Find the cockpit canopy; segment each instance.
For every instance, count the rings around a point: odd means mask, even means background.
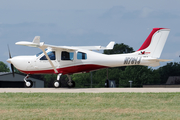
[[[46,51],[48,56],[49,56],[50,60],[55,60],[56,58],[55,51],[48,51],[48,49],[44,50]],[[42,60],[47,60],[46,56],[44,55],[39,59]],[[36,57],[42,56],[40,55],[44,53],[43,52],[39,52],[41,53],[36,54]]]
[[[49,56],[50,60],[55,60],[56,59],[55,52],[56,51],[51,51],[46,54]],[[41,60],[47,60],[46,56],[44,54],[44,56],[39,59]]]

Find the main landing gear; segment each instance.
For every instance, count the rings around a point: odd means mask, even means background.
[[[29,76],[29,74],[24,78],[25,84],[25,85],[27,88],[31,88],[33,86],[33,82],[30,80],[28,80]]]
[[[54,81],[54,86],[55,88],[59,88],[61,85],[60,78],[62,74],[61,73],[57,75],[57,80]],[[69,88],[74,88],[75,87],[75,83],[72,79],[71,81],[71,76],[67,74],[68,79],[67,84]]]
[[[60,78],[60,77],[62,74],[61,73],[57,75],[57,80],[54,81],[54,86],[55,88],[59,88],[61,85],[60,84],[60,80],[59,82]]]
[[[25,85],[27,88],[31,88],[33,86],[33,82],[32,81],[28,79],[30,75],[29,74],[24,78],[25,84]],[[72,79],[71,81],[71,76],[67,74],[68,79],[67,84],[68,87],[70,88],[74,88],[75,87],[75,83]],[[59,88],[61,85],[60,78],[62,74],[58,74],[57,76],[57,80],[54,81],[54,86],[55,88]]]

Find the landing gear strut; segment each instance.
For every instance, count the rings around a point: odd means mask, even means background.
[[[29,78],[29,74],[24,78],[25,84],[25,85],[27,88],[31,88],[33,86],[33,82],[30,80],[26,80]]]
[[[71,81],[71,76],[67,74],[68,79],[67,84],[69,88],[74,88],[75,87],[75,83],[72,79]]]
[[[55,88],[59,88],[61,85],[60,78],[62,74],[61,73],[57,75],[57,80],[55,80],[53,85],[54,85]],[[67,84],[69,88],[74,88],[75,86],[75,82],[71,80],[71,76],[67,74],[68,79]]]
[[[61,85],[60,86],[60,81],[59,81],[62,74],[61,73],[57,75],[57,80],[54,81],[54,86],[55,88],[59,88]]]

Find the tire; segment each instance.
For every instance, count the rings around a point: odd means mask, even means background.
[[[31,88],[33,86],[33,82],[31,80],[27,80],[27,82],[25,82],[26,89],[27,88]]]
[[[69,88],[74,88],[75,86],[75,82],[73,81],[69,82],[68,80],[67,84]]]
[[[108,89],[109,85],[109,81],[108,78],[105,82],[105,87],[107,87]]]
[[[55,80],[53,84],[53,85],[55,88],[59,88],[60,86],[60,81],[59,80]]]

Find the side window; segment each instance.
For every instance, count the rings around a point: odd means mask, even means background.
[[[50,60],[55,60],[56,59],[55,52],[56,51],[51,51],[46,54],[49,56]],[[41,60],[47,60],[46,56],[44,54],[44,56],[39,59]]]
[[[87,59],[87,54],[82,52],[78,52],[77,55],[77,59],[81,60],[81,59],[85,60],[83,59]]]
[[[61,56],[61,60],[73,60],[74,58],[74,52],[72,52],[62,51]]]

